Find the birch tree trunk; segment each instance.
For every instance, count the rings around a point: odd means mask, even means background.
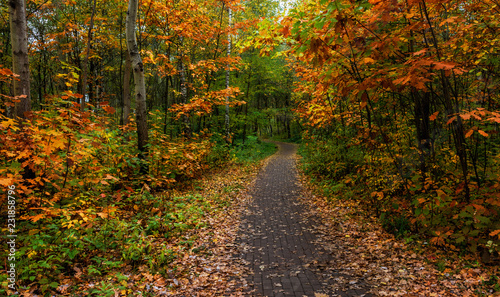
[[[135,33],[138,5],[138,0],[129,0],[126,24],[126,30],[127,48],[130,56],[134,79],[136,104],[136,116],[138,139],[138,148],[141,153],[141,158],[144,158],[147,150],[146,146],[148,141],[147,116],[146,111],[146,92],[144,70],[144,66],[140,56]]]
[[[31,111],[30,81],[27,32],[25,0],[9,0],[10,28],[12,48],[12,54],[13,72],[19,76],[19,80],[14,80],[13,86],[14,92],[14,96],[23,96],[18,103],[15,104],[14,115],[20,118],[26,118],[25,113]]]

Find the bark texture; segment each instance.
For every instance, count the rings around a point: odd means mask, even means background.
[[[126,30],[127,48],[130,56],[134,79],[136,104],[136,116],[138,139],[138,148],[142,153],[146,152],[146,147],[148,140],[147,118],[146,109],[146,92],[144,71],[144,67],[140,55],[136,38],[135,31],[138,6],[138,0],[129,0],[126,24]]]
[[[14,92],[14,96],[20,96],[20,102],[16,103],[15,106],[14,115],[20,118],[25,118],[25,113],[31,111],[30,81],[27,33],[25,2],[24,0],[9,0],[10,27],[12,48],[13,72],[19,76],[19,80],[15,79],[13,84]]]

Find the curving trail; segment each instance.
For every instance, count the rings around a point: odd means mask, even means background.
[[[300,202],[301,188],[295,163],[296,145],[276,142],[279,147],[278,153],[272,157],[267,165],[259,174],[255,184],[250,193],[254,199],[242,217],[239,233],[238,243],[241,251],[239,256],[249,267],[253,274],[247,278],[251,291],[247,296],[295,296],[299,297],[310,296],[371,296],[363,284],[357,289],[344,292],[332,289],[336,279],[343,276],[331,268],[335,266],[334,258],[323,247],[320,236],[314,232],[320,221],[313,216],[305,217],[308,207]]]

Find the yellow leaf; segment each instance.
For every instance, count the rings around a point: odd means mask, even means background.
[[[5,120],[0,123],[0,126],[1,124],[4,128],[8,128],[10,126],[15,126],[15,121],[12,119],[7,119],[9,120]]]
[[[368,58],[364,58],[363,60],[365,64],[370,64],[375,62],[376,61],[372,59],[367,57]]]

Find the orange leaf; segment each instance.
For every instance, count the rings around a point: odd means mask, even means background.
[[[37,214],[39,215],[32,216],[28,219],[31,220],[33,222],[37,222],[39,220],[43,218],[45,218],[45,214]]]
[[[493,237],[497,235],[499,235],[500,238],[500,229],[498,230],[496,230],[490,233],[489,235]]]
[[[473,131],[475,130],[471,129],[465,134],[465,138],[466,138],[470,137],[473,133]]]
[[[455,67],[456,65],[455,63],[447,62],[438,62],[437,64],[436,62],[434,68],[440,70],[449,70]]]
[[[104,106],[101,107],[109,114],[111,114],[115,113],[115,109],[112,107],[108,105]]]
[[[449,125],[447,124],[451,124],[455,119],[456,121],[456,117],[453,117],[449,119],[446,124]]]
[[[289,36],[290,34],[290,30],[288,29],[291,29],[287,26],[284,26],[281,31],[281,32],[285,38]]]
[[[437,116],[439,113],[439,111],[438,111],[434,113],[429,117],[430,121],[432,121],[436,120]]]
[[[490,135],[485,132],[481,130],[478,130],[478,134],[479,132],[482,136],[487,137]]]

